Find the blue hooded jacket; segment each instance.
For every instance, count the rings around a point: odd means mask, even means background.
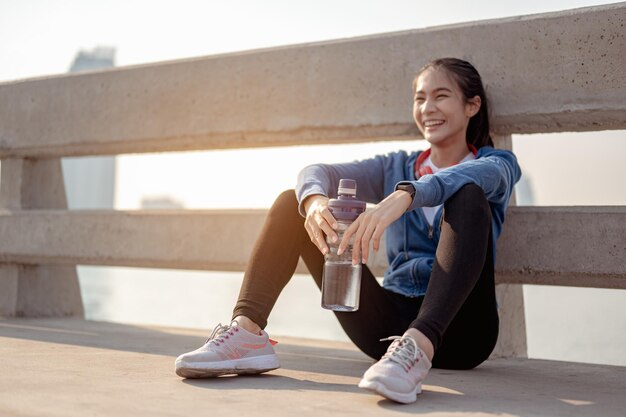
[[[359,161],[339,164],[319,164],[307,166],[299,173],[296,191],[300,213],[305,216],[302,203],[309,195],[320,194],[335,199],[339,180],[343,178],[355,179],[357,183],[357,198],[376,205],[394,191],[399,184],[412,183],[416,191],[412,204],[403,215],[386,229],[386,249],[389,265],[382,285],[389,290],[412,298],[425,294],[430,277],[440,234],[442,210],[438,210],[431,227],[428,223],[420,207],[434,207],[442,204],[464,185],[472,183],[482,188],[491,208],[494,254],[495,263],[495,242],[501,232],[507,206],[515,184],[520,179],[521,171],[513,152],[486,146],[479,149],[475,159],[445,169],[434,174],[425,175],[416,180],[414,172],[415,162],[421,151],[410,153],[399,151]]]

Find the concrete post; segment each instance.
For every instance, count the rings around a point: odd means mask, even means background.
[[[18,269],[17,265],[5,264],[0,263],[0,317],[8,317],[15,316],[18,292]]]
[[[526,331],[523,286],[518,284],[500,284],[496,286],[496,293],[499,309],[500,325],[498,341],[491,357],[527,357],[527,344]],[[512,139],[511,135],[495,136],[494,141],[497,148],[512,150]],[[513,193],[509,205],[516,205],[515,193]]]
[[[0,264],[0,315],[7,316],[33,317],[38,316],[82,316],[84,312],[76,270],[75,266],[27,265]],[[61,164],[59,158],[35,160],[16,158],[2,159],[0,182],[0,208],[15,211],[34,209],[68,209],[63,181]],[[32,239],[43,238],[34,235]]]

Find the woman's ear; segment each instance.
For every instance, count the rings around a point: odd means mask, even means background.
[[[467,101],[465,106],[466,112],[466,116],[470,118],[477,114],[479,112],[481,105],[482,102],[480,96],[477,95]]]

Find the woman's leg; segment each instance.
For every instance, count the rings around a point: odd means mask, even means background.
[[[261,232],[256,242],[248,262],[237,302],[233,312],[233,318],[241,315],[249,318],[262,328],[266,327],[269,315],[279,295],[294,273],[299,259],[302,247],[308,237],[303,226],[304,222],[297,209],[297,202],[294,190],[288,190],[281,193],[270,209]]]
[[[386,352],[389,342],[381,342],[380,339],[403,333],[417,313],[421,302],[421,298],[411,298],[383,289],[366,265],[362,265],[362,272],[359,309],[354,312],[334,312],[340,324],[348,336],[359,349],[372,358],[377,360]],[[304,248],[302,256],[317,285],[321,290],[324,259],[320,252],[312,243]]]
[[[233,318],[240,316],[248,317],[262,328],[266,326],[269,315],[280,293],[293,274],[300,256],[303,258],[317,285],[321,288],[324,258],[317,247],[312,243],[304,227],[304,220],[298,211],[298,205],[293,189],[282,193],[277,199],[268,214],[265,224],[252,252],[245,274],[239,297],[233,312]],[[376,359],[383,355],[388,344],[378,340],[394,334],[401,334],[406,329],[419,308],[419,299],[410,299],[383,289],[378,283],[368,267],[364,265],[362,271],[361,298],[359,311],[353,312],[335,312],[341,325],[351,339],[363,352]]]
[[[491,227],[491,214],[489,205],[481,188],[471,183],[463,187],[445,203],[441,235],[429,284],[417,317],[410,326],[422,332],[433,344],[435,351],[433,367],[455,369],[468,369],[478,365],[488,358],[495,345],[498,333],[498,318],[495,295]]]

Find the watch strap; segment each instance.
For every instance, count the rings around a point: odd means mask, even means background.
[[[405,191],[409,193],[412,199],[413,199],[416,193],[415,187],[412,184],[408,183],[403,183],[405,184],[400,184],[396,186],[396,190],[400,190]]]

